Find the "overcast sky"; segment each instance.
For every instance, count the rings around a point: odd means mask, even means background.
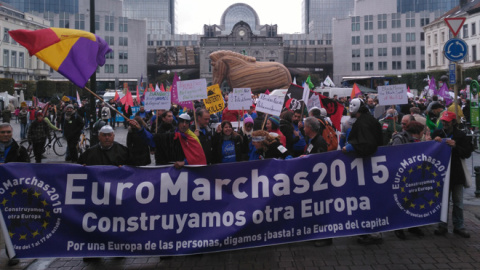
[[[278,24],[278,34],[287,33],[292,33],[301,32],[301,6],[302,0],[245,0],[241,1],[227,0],[177,0],[178,29],[180,34],[203,34],[203,24],[211,25],[215,24],[219,25],[222,14],[231,4],[242,3],[249,5],[257,12],[261,25],[268,24]]]

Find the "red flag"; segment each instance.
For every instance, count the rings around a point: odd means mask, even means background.
[[[129,107],[133,107],[133,98],[129,90],[127,88],[127,92],[125,96],[120,99],[120,102],[125,105],[125,108],[127,111]]]
[[[341,119],[343,114],[344,108],[344,106],[334,100],[320,94],[315,93],[319,95],[322,106],[322,108],[326,108],[327,114],[330,118],[332,120],[332,124],[334,125],[337,130],[341,130]]]
[[[32,98],[34,108],[35,107],[36,107],[38,102],[37,98],[34,96]]]
[[[165,92],[165,89],[163,83],[161,83],[160,88],[161,91],[164,92]]]
[[[407,88],[407,92],[410,93],[411,93],[409,86]]]
[[[115,91],[114,101],[117,102],[120,100],[120,96],[119,96],[117,91]]]
[[[137,84],[136,93],[136,99],[138,104],[142,104],[140,102],[140,97],[138,85]]]
[[[153,93],[155,90],[153,86],[153,84],[149,84],[149,88],[150,88]]]
[[[354,83],[351,94],[351,99],[353,99],[357,97],[357,96],[361,94],[361,92],[359,88],[356,84],[357,83]]]
[[[266,95],[269,95],[270,93],[271,92],[267,89],[265,92]]]

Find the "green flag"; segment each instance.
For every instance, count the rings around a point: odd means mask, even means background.
[[[309,75],[306,80],[306,82],[311,90],[315,89],[314,88],[314,85],[311,81],[310,75]]]

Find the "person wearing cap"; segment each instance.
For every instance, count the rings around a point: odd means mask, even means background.
[[[270,133],[266,131],[262,130],[257,130],[252,132],[252,143],[257,150],[258,155],[260,160],[275,158],[280,159],[286,159],[290,154],[288,150],[279,142],[277,133]]]
[[[30,143],[32,143],[35,160],[36,163],[41,163],[42,156],[44,148],[46,141],[49,136],[49,128],[48,124],[44,121],[44,117],[42,112],[37,112],[35,120],[31,124],[28,130],[27,137]]]
[[[369,110],[365,104],[364,101],[359,98],[355,98],[350,102],[349,111],[351,117],[356,118],[346,139],[346,143],[342,150],[343,153],[351,153],[360,157],[365,157],[373,155],[377,150],[377,148],[383,144],[382,127],[378,121],[370,114]],[[383,242],[382,234],[365,234],[367,235],[361,235],[357,240],[361,245],[379,244]]]
[[[470,235],[465,228],[463,213],[463,189],[466,183],[466,177],[471,177],[463,170],[462,160],[470,157],[473,150],[473,146],[471,141],[464,132],[458,129],[455,113],[446,111],[439,119],[442,123],[443,127],[442,129],[437,129],[431,133],[431,138],[440,143],[445,143],[452,148],[450,171],[449,191],[453,205],[452,214],[452,220],[454,228],[453,232],[465,238],[469,238]],[[437,235],[444,235],[448,233],[448,224],[443,222],[442,222],[434,232]]]
[[[382,126],[382,131],[383,145],[387,145],[390,141],[393,135],[401,131],[402,131],[402,126],[397,123],[398,119],[398,113],[396,109],[392,108],[388,109],[386,113],[385,118],[379,121]]]
[[[244,118],[243,125],[239,130],[239,134],[243,137],[243,160],[258,160],[259,156],[252,142],[252,135],[253,131],[254,121],[252,118],[248,116]]]
[[[98,137],[99,143],[89,148],[83,153],[82,153],[78,159],[78,164],[90,166],[93,165],[112,165],[116,166],[127,165],[132,165],[131,159],[129,153],[128,148],[114,141],[115,135],[113,128],[109,125],[104,125],[99,131]]]
[[[130,121],[129,124],[134,125],[139,131],[143,138],[148,144],[151,147],[155,147],[155,165],[163,165],[173,163],[176,168],[180,168],[186,165],[206,165],[207,161],[198,137],[189,129],[191,118],[187,113],[183,113],[178,118],[178,126],[174,133],[152,134],[144,128],[141,128],[139,124],[135,121]]]
[[[441,103],[437,102],[432,105],[430,110],[426,112],[426,124],[427,126],[430,130],[432,132],[436,129],[442,129],[442,123],[440,119],[444,112],[446,111],[444,106]]]
[[[66,106],[64,117],[64,123],[63,125],[64,135],[67,141],[67,152],[66,161],[71,161],[74,163],[76,163],[78,159],[77,143],[78,143],[81,133],[84,127],[84,122],[82,117],[75,113],[73,105],[70,104]]]
[[[277,116],[271,116],[267,119],[266,124],[266,128],[269,133],[274,133],[278,134],[278,138],[281,144],[285,147],[286,147],[286,138],[279,128],[280,124],[280,118]]]

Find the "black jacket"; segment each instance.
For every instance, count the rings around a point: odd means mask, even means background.
[[[357,155],[362,157],[369,156],[373,154],[377,151],[378,146],[382,146],[383,142],[382,131],[382,127],[378,121],[370,114],[367,111],[359,116],[353,125],[350,133],[348,137],[348,143],[352,145]]]
[[[112,165],[116,166],[125,165],[133,165],[129,156],[128,148],[116,142],[114,142],[113,146],[109,149],[105,150],[100,148],[100,143],[92,147],[88,148],[85,152],[81,154],[78,160],[78,164],[93,165]]]
[[[220,133],[215,133],[212,140],[212,150],[213,158],[212,162],[215,164],[218,163],[222,163],[222,147],[224,140],[224,136]],[[236,160],[237,162],[242,161],[242,153],[243,149],[242,142],[243,141],[242,136],[238,135],[238,133],[235,137],[232,133],[232,137],[235,147],[235,152]]]
[[[128,149],[131,160],[131,165],[138,166],[145,166],[151,164],[150,152],[150,148],[147,143],[142,137],[136,130],[129,130],[126,140],[126,144]]]
[[[328,147],[326,142],[324,138],[323,138],[321,134],[317,134],[310,142],[306,147],[305,152],[304,154],[309,155],[307,154],[312,154],[326,152]]]
[[[276,141],[271,144],[268,147],[265,152],[263,149],[256,150],[258,151],[256,152],[260,155],[259,160],[266,159],[276,158],[281,159],[285,159],[290,153],[280,142]]]
[[[205,129],[205,134],[201,131],[200,130],[198,138],[202,146],[206,158],[207,164],[212,164],[213,160],[212,159],[212,142],[214,130],[212,130],[208,125]],[[195,131],[195,125],[190,126],[190,130]]]
[[[14,139],[9,150],[5,159],[5,163],[14,162],[25,162],[29,163],[30,162],[30,158],[28,154],[26,149],[22,146],[19,146],[17,142]]]
[[[77,113],[73,113],[68,121],[67,119],[66,119],[64,114],[64,128],[63,126],[64,135],[68,141],[76,138],[78,139],[80,136],[81,132],[84,127],[84,123],[83,118],[78,115]]]

